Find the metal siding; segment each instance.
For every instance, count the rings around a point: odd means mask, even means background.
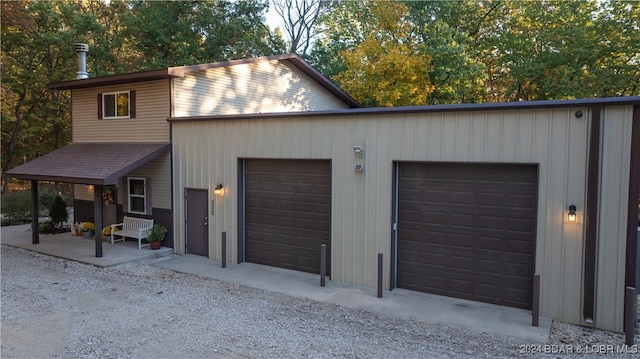
[[[228,114],[324,110],[333,109],[346,109],[348,106],[301,71],[293,66],[288,66],[280,61],[271,61],[237,65],[188,73],[184,77],[174,79],[175,109],[175,117]]]
[[[218,181],[223,181],[226,190],[222,204],[216,206],[216,215],[210,227],[217,239],[221,230],[226,229],[229,246],[228,261],[237,258],[236,192],[233,187],[237,182],[237,158],[303,158],[332,159],[332,280],[371,287],[376,287],[376,252],[384,253],[386,290],[390,263],[391,173],[392,161],[430,161],[539,163],[538,214],[536,245],[536,271],[541,274],[541,314],[573,323],[580,323],[579,308],[574,308],[580,299],[581,271],[583,223],[565,224],[566,207],[573,202],[580,210],[584,208],[586,153],[589,110],[580,108],[587,116],[580,119],[573,117],[574,109],[531,109],[461,113],[387,114],[340,117],[222,120],[206,122],[174,122],[174,161],[175,171],[174,193],[181,195],[184,187],[211,188]],[[356,159],[352,148],[355,144],[365,147],[364,173],[356,173],[353,169]],[[198,160],[202,155],[197,143],[203,141],[219,144],[209,154],[210,158],[205,162]],[[175,202],[176,233],[182,233],[183,222],[181,200]],[[192,176],[202,166],[216,169],[206,176]],[[211,257],[218,258],[217,249]]]
[[[601,162],[599,198],[600,202],[596,268],[596,302],[595,319],[596,325],[600,328],[619,332],[623,331],[625,256],[627,213],[629,181],[629,172],[632,120],[632,107],[607,107],[604,111],[602,131]]]
[[[169,116],[169,80],[160,80],[151,82],[137,83],[126,85],[117,85],[83,89],[76,89],[72,91],[72,112],[73,142],[170,142],[169,124],[166,120]],[[122,119],[98,119],[97,94],[118,91],[129,91],[136,90],[136,118]]]

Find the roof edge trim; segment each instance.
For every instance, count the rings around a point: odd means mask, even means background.
[[[373,115],[378,115],[404,113],[430,113],[441,112],[474,111],[512,110],[525,109],[604,106],[619,105],[640,105],[640,96],[625,97],[601,98],[573,100],[553,100],[518,102],[466,104],[420,106],[388,107],[346,109],[315,111],[236,114],[207,116],[173,117],[166,118],[168,122],[217,120],[240,119],[266,119],[288,117],[338,116]]]

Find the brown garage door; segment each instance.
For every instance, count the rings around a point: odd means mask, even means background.
[[[331,206],[331,168],[330,161],[310,160],[245,160],[245,261],[313,273],[320,273],[320,252],[321,244],[327,244],[327,276],[330,272]]]
[[[424,163],[400,163],[398,167],[398,244],[397,273],[398,287],[431,293],[521,308],[531,309],[537,198],[537,165]]]

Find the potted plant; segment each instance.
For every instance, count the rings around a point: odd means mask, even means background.
[[[95,231],[95,227],[94,223],[90,222],[83,222],[78,226],[78,230],[82,233],[83,237],[83,238],[87,239],[93,237]]]
[[[165,237],[167,232],[167,228],[158,224],[154,224],[149,235],[146,239],[150,244],[150,248],[155,251],[161,247],[161,243]]]

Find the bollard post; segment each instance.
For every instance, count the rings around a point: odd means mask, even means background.
[[[222,232],[221,251],[221,266],[222,268],[226,268],[226,232]]]
[[[634,346],[634,340],[635,328],[634,323],[637,319],[636,318],[637,312],[634,310],[635,308],[634,302],[636,301],[635,288],[633,287],[626,287],[625,294],[625,306],[624,310],[625,316],[624,324],[625,332],[625,344],[628,346]]]
[[[320,267],[320,285],[321,287],[325,287],[326,266],[326,244],[321,244],[321,257],[320,262],[321,260]]]
[[[382,291],[383,281],[383,255],[382,253],[378,253],[378,257],[377,258],[378,262],[377,285],[377,297],[382,299],[383,295]]]
[[[539,313],[540,291],[540,274],[534,274],[533,279],[533,285],[532,308],[532,326],[537,327],[539,326]]]

